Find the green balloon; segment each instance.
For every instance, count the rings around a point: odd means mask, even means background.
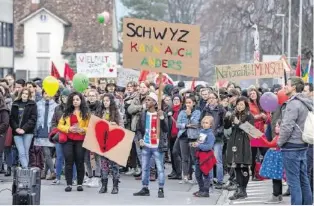
[[[100,14],[98,16],[98,22],[102,24],[105,22],[105,18],[104,15]]]
[[[73,86],[75,90],[79,92],[83,92],[87,89],[89,84],[89,80],[87,76],[86,75],[81,73],[78,73],[74,75],[73,80]]]

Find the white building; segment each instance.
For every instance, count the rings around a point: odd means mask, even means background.
[[[0,78],[2,78],[8,74],[13,73],[13,0],[0,0]]]
[[[114,0],[108,1],[103,1],[93,0],[85,1],[69,0],[65,1],[55,0],[14,0],[14,35],[15,43],[14,48],[15,54],[14,65],[16,73],[19,78],[31,79],[37,77],[43,78],[50,74],[52,61],[58,70],[60,75],[63,76],[65,64],[71,59],[75,59],[76,53],[101,52],[113,52],[117,47],[117,26],[115,14]],[[111,22],[106,26],[102,25],[97,22],[97,15],[105,10],[111,14]],[[85,10],[90,12],[84,12]]]
[[[15,70],[28,70],[28,78],[40,77],[44,77],[50,74],[50,69],[52,61],[53,62],[61,75],[62,75],[61,67],[63,69],[66,61],[61,53],[63,45],[65,27],[70,25],[70,23],[60,18],[45,8],[42,8],[27,16],[21,20],[17,23],[24,26],[24,54],[20,56],[15,56]]]

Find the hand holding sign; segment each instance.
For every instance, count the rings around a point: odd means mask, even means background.
[[[86,135],[84,140],[83,147],[102,156],[104,156],[122,166],[126,166],[127,161],[131,148],[134,136],[134,132],[132,132],[116,125],[113,125],[109,122],[93,115],[92,115],[90,119],[89,124]]]

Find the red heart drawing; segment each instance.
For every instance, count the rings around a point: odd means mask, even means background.
[[[96,138],[98,142],[100,149],[101,152],[104,153],[111,150],[113,148],[120,142],[122,141],[125,135],[125,133],[122,129],[118,128],[117,128],[110,130],[110,127],[108,123],[103,121],[100,121],[96,123],[95,128],[95,132]]]
[[[111,68],[108,70],[111,72],[113,72],[113,69]]]

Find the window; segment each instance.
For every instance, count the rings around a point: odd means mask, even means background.
[[[48,33],[37,33],[37,52],[45,53],[49,53],[50,49],[50,34]]]
[[[38,57],[37,60],[37,70],[40,71],[49,71],[49,67],[50,59],[49,57]]]
[[[0,68],[0,78],[4,78],[7,74],[13,74],[13,68]]]
[[[0,22],[0,46],[8,47],[12,47],[13,45],[13,24],[8,23]]]

